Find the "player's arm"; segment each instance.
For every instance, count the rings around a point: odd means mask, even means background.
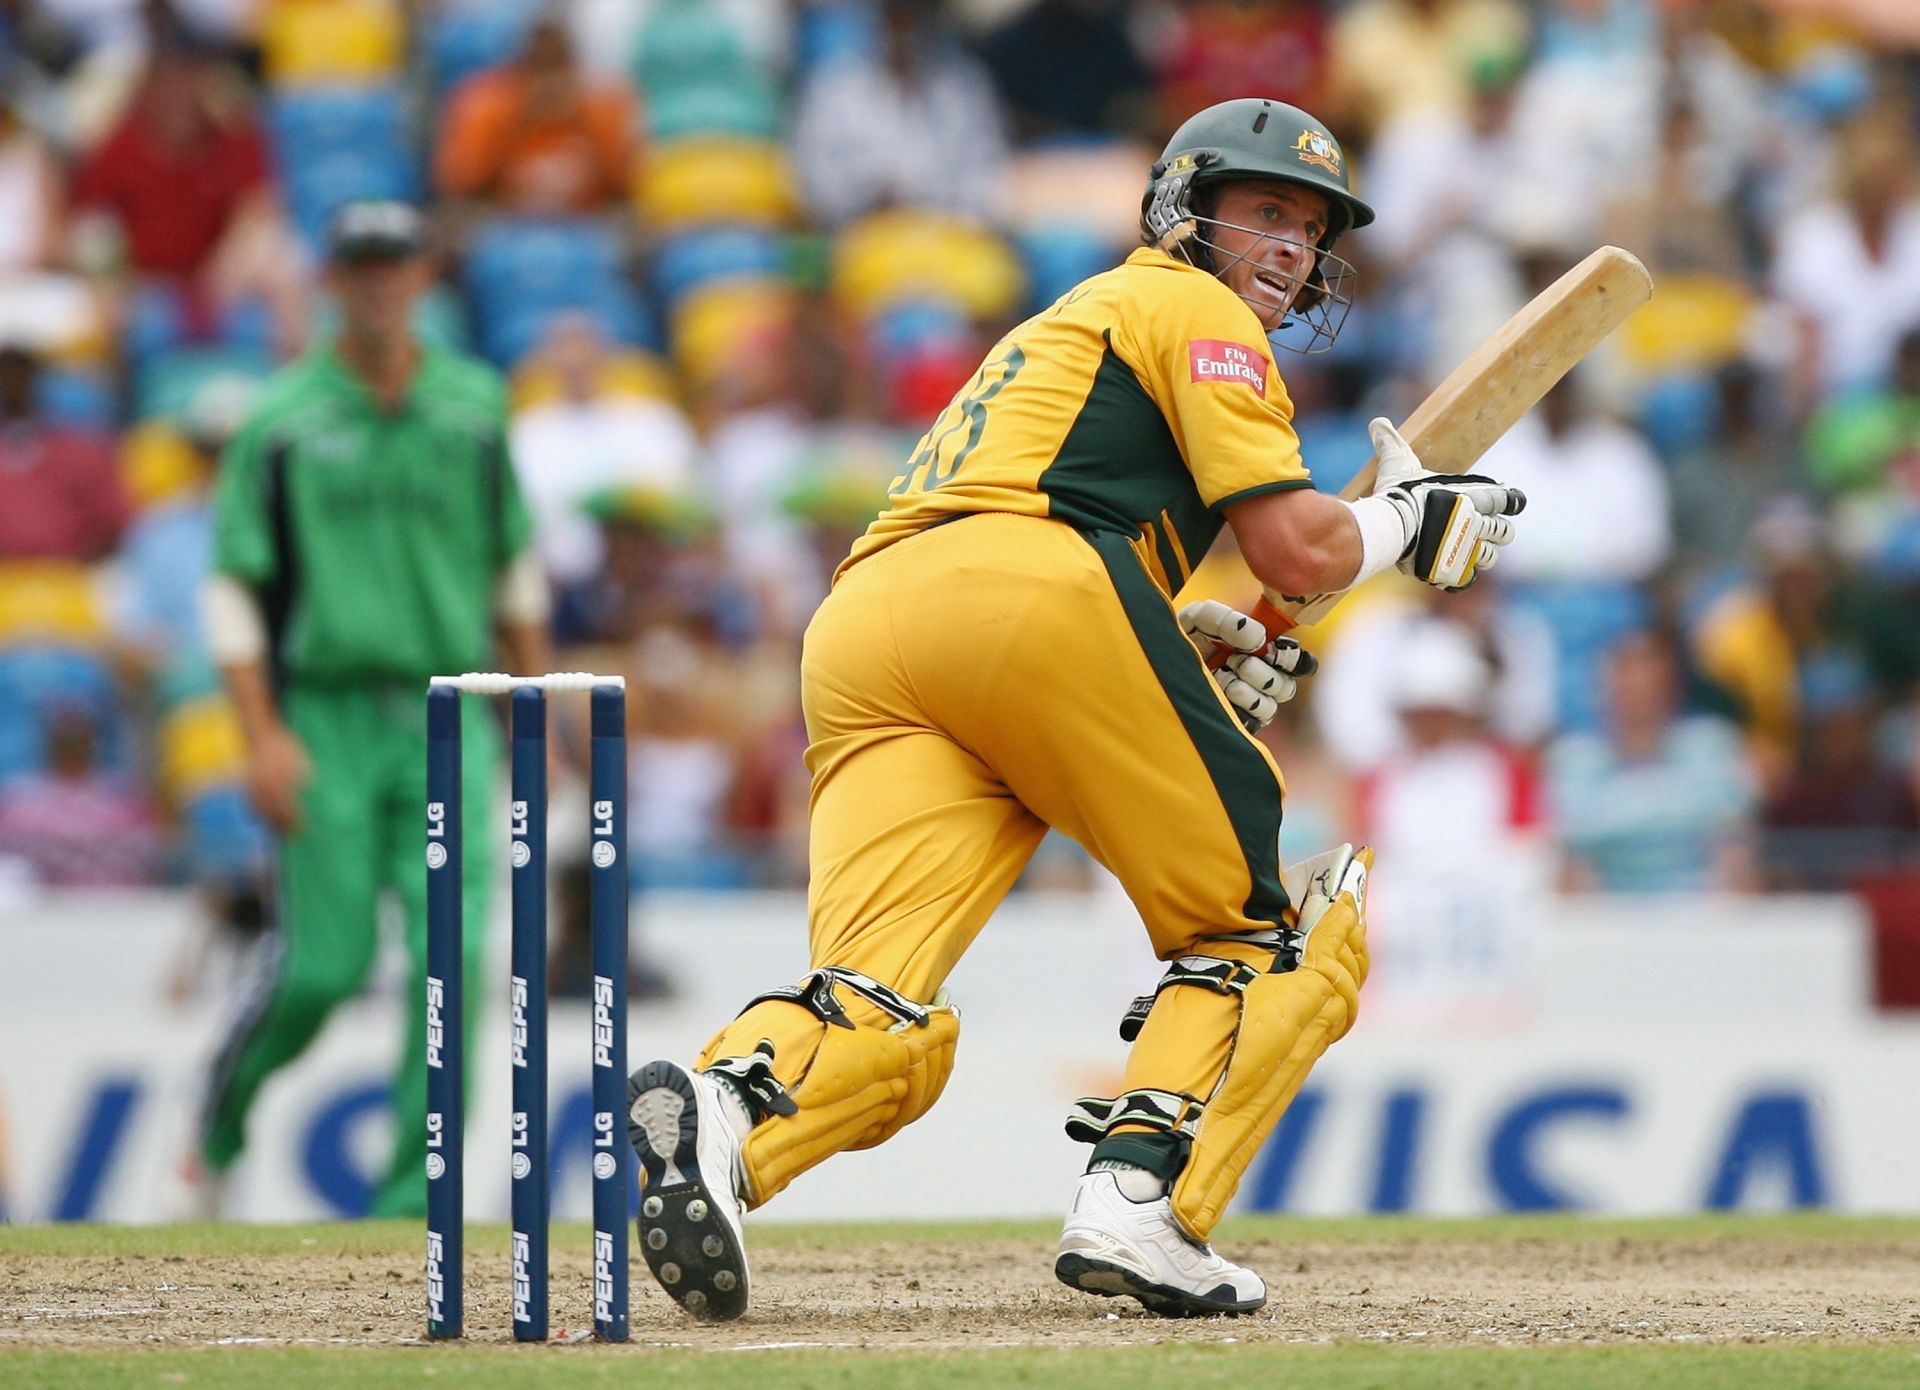
[[[1223,508],[1250,569],[1265,586],[1284,594],[1311,595],[1341,592],[1394,565],[1435,588],[1454,589],[1468,586],[1480,569],[1490,568],[1513,533],[1511,517],[1524,507],[1524,495],[1476,474],[1442,475],[1426,470],[1389,420],[1375,419],[1369,429],[1380,465],[1371,495],[1352,501],[1303,490],[1263,493]]]
[[[269,636],[258,589],[278,572],[279,561],[263,472],[262,426],[257,420],[232,441],[224,453],[214,496],[216,566],[202,587],[200,609],[207,646],[235,710],[246,750],[248,790],[257,810],[272,828],[284,833],[298,828],[300,793],[312,774],[311,763],[302,744],[284,722],[269,674]]]

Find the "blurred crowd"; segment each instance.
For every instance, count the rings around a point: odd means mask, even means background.
[[[415,198],[432,211],[442,275],[418,331],[488,358],[512,381],[514,454],[553,583],[561,667],[626,670],[633,682],[631,835],[639,887],[787,886],[803,881],[806,792],[795,666],[804,622],[921,432],[1001,331],[1135,245],[1145,171],[1177,121],[1207,102],[1257,93],[1304,105],[1339,133],[1379,223],[1341,245],[1360,270],[1358,302],[1333,352],[1280,359],[1315,478],[1334,490],[1365,462],[1370,415],[1400,417],[1511,311],[1600,242],[1626,245],[1652,268],[1659,296],[1485,460],[1533,500],[1501,568],[1457,599],[1378,580],[1309,637],[1323,671],[1268,734],[1290,779],[1289,852],[1364,834],[1387,863],[1528,864],[1548,883],[1597,891],[1837,889],[1920,865],[1920,5],[1861,0],[455,0],[0,0],[0,898],[32,887],[191,882],[236,920],[257,918],[268,839],[245,801],[237,730],[200,640],[194,597],[211,549],[208,486],[263,377],[330,330],[317,253],[330,212],[353,197]],[[1196,592],[1247,602],[1253,586],[1227,547],[1196,576]],[[1031,878],[1084,883],[1079,851],[1050,844]]]

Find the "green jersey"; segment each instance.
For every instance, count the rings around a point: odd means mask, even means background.
[[[430,675],[484,668],[491,658],[495,592],[501,572],[528,542],[532,528],[507,455],[504,386],[491,367],[424,343],[421,359],[401,408],[389,414],[330,348],[319,349],[285,368],[268,383],[262,401],[223,457],[216,495],[216,568],[259,593],[270,634],[270,664],[277,681],[326,682],[385,680],[424,682]]]

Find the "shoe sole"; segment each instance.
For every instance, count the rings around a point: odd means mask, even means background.
[[[629,1078],[629,1138],[644,1175],[638,1227],[640,1253],[661,1288],[686,1311],[702,1321],[726,1321],[740,1317],[748,1306],[748,1272],[744,1246],[715,1208],[712,1185],[700,1169],[698,1159],[698,1107],[692,1079],[684,1069],[670,1062],[653,1062]]]
[[[1058,1280],[1077,1290],[1105,1297],[1123,1296],[1137,1299],[1150,1313],[1171,1318],[1247,1315],[1265,1306],[1265,1298],[1249,1302],[1226,1297],[1212,1297],[1154,1283],[1121,1266],[1072,1252],[1059,1255],[1054,1269]]]

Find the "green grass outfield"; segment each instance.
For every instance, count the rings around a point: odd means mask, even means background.
[[[55,1349],[0,1343],[0,1387],[349,1385],[352,1390],[430,1383],[484,1387],[761,1387],[863,1390],[967,1385],[1123,1388],[1130,1384],[1377,1390],[1509,1390],[1744,1390],[1920,1388],[1920,1341],[1870,1344],[1819,1343],[1422,1346],[1363,1343],[1254,1345],[1231,1343],[1232,1323],[1222,1323],[1219,1341],[1129,1345],[914,1351],[907,1349],[687,1350],[668,1348],[461,1346],[258,1346]],[[1920,1221],[1811,1215],[1632,1221],[1539,1217],[1462,1221],[1390,1218],[1337,1221],[1250,1217],[1232,1222],[1223,1239],[1422,1241],[1744,1240],[1903,1241],[1920,1237]],[[312,1245],[413,1261],[421,1238],[417,1222],[322,1226],[117,1228],[75,1226],[0,1228],[0,1257],[296,1254]],[[1055,1222],[808,1226],[756,1225],[756,1248],[844,1246],[876,1239],[996,1237],[1051,1241]],[[501,1232],[476,1226],[469,1247],[476,1251],[504,1244]],[[580,1228],[555,1228],[555,1243],[582,1239]],[[1920,1310],[1920,1271],[1915,1268],[1915,1305]]]

